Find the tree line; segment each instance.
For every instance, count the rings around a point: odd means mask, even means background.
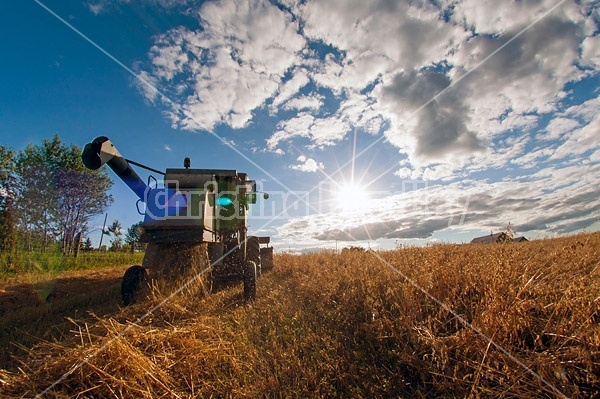
[[[81,160],[81,149],[78,145],[64,143],[56,134],[52,139],[43,140],[41,144],[31,144],[19,152],[0,144],[0,252],[11,253],[20,250],[44,252],[58,248],[65,255],[77,253],[80,248],[91,248],[91,241],[87,235],[91,232],[89,222],[95,216],[104,212],[113,201],[109,191],[113,183],[104,168],[97,170],[86,169]],[[119,222],[115,220],[106,233],[113,235],[113,247],[122,248],[122,230]],[[125,242],[131,245],[139,236],[139,226],[134,225],[128,231]]]

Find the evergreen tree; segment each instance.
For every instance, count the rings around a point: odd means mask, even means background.
[[[122,249],[122,241],[121,237],[122,233],[122,229],[119,221],[115,219],[112,224],[108,227],[108,232],[114,236],[110,249],[112,251],[118,251]]]
[[[84,252],[88,252],[93,250],[92,242],[90,238],[88,237],[84,240],[83,244],[82,249]]]
[[[130,246],[132,252],[136,250],[145,250],[147,243],[142,243],[141,240],[142,226],[141,228],[142,222],[137,223],[128,228],[125,238],[125,243]]]

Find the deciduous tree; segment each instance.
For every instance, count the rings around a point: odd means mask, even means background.
[[[58,234],[55,227],[54,219],[58,212],[56,202],[56,191],[50,166],[47,161],[42,147],[31,144],[16,156],[16,164],[18,173],[17,186],[18,195],[17,203],[19,226],[25,235],[27,248],[30,252],[38,243],[44,252],[48,245]]]
[[[15,221],[14,220],[15,178],[14,174],[15,168],[14,151],[8,147],[0,146],[0,251],[12,253],[15,249],[16,239]]]
[[[89,219],[103,211],[111,202],[113,198],[107,193],[113,182],[104,170],[90,170],[85,168],[81,160],[81,149],[75,145],[66,145],[56,134],[52,139],[44,140],[41,145],[30,145],[17,156],[18,192],[18,207],[21,225],[28,233],[30,243],[32,235],[43,237],[43,248],[52,239],[59,239],[63,253],[72,253],[76,236],[85,234]]]

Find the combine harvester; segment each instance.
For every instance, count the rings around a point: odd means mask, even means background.
[[[83,164],[88,168],[95,170],[106,164],[124,181],[139,198],[137,204],[138,212],[143,215],[141,240],[148,243],[142,265],[131,266],[124,274],[121,287],[122,300],[125,305],[133,303],[141,283],[146,277],[146,270],[160,278],[170,278],[186,274],[207,251],[211,268],[211,280],[220,283],[243,280],[243,294],[246,301],[254,300],[256,293],[256,280],[260,272],[273,268],[273,248],[268,246],[270,237],[247,236],[247,216],[249,205],[257,202],[256,182],[248,179],[247,175],[233,170],[205,169],[190,169],[190,158],[184,158],[184,169],[168,169],[163,173],[124,158],[108,138],[102,136],[85,145],[82,155]],[[158,187],[157,180],[150,175],[146,184],[141,180],[130,164],[164,175],[164,187]],[[140,211],[140,203],[145,203],[145,211]],[[260,244],[268,245],[261,249]]]

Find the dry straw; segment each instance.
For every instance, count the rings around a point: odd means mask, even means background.
[[[39,393],[72,367],[111,339],[115,341],[45,395],[49,397],[187,398],[198,397],[393,397],[546,398],[557,394],[450,314],[371,255],[357,250],[342,254],[326,253],[299,256],[282,254],[275,258],[275,269],[259,280],[259,297],[253,305],[244,306],[241,287],[228,288],[207,296],[201,280],[169,301],[141,323],[119,336],[129,323],[163,300],[169,287],[154,286],[147,299],[110,317],[103,317],[90,324],[75,321],[70,336],[59,342],[44,342],[29,349],[28,355],[21,358],[21,369],[1,372],[0,397],[29,397]],[[600,233],[506,245],[439,245],[377,253],[569,397],[596,398],[600,389]]]

